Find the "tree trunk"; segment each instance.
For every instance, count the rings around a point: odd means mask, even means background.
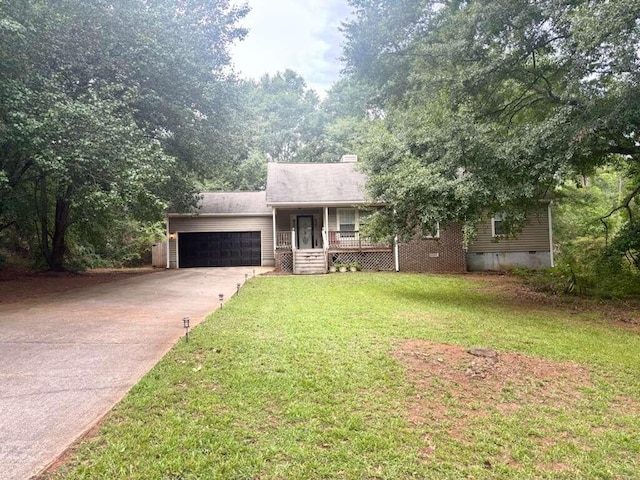
[[[51,254],[49,243],[48,218],[48,199],[47,182],[46,178],[41,178],[40,181],[39,195],[40,195],[39,201],[40,233],[40,249],[45,260],[50,266]]]
[[[56,198],[56,205],[54,231],[52,239],[51,252],[50,258],[48,260],[50,270],[60,272],[65,270],[64,263],[64,259],[66,252],[65,236],[69,223],[69,216],[70,204],[68,200],[63,198]]]

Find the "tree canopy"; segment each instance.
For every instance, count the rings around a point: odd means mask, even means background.
[[[216,163],[234,154],[239,134],[234,116],[233,79],[230,75],[228,45],[246,33],[235,24],[246,12],[244,8],[230,7],[228,0],[155,0],[143,3],[135,0],[81,2],[62,0],[54,2],[26,1],[0,3],[0,60],[4,66],[0,74],[0,233],[27,244],[53,271],[67,268],[65,256],[70,250],[69,238],[83,239],[75,246],[90,247],[92,234],[109,234],[106,225],[136,219],[158,219],[169,202],[180,209],[192,202],[196,179],[209,174]]]
[[[629,205],[640,191],[640,3],[630,0],[607,1],[523,0],[431,1],[351,0],[356,17],[345,26],[348,39],[344,54],[349,75],[376,88],[378,106],[384,113],[372,128],[367,154],[373,195],[386,201],[387,208],[379,226],[384,230],[398,230],[411,234],[435,221],[453,220],[471,222],[488,211],[508,211],[514,228],[524,219],[524,214],[563,180],[577,173],[588,174],[604,164],[624,164],[633,186],[621,203]],[[629,221],[634,222],[631,209],[626,208]]]

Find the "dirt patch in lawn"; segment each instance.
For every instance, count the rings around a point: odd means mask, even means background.
[[[549,407],[563,409],[572,409],[584,400],[584,390],[593,387],[590,371],[579,364],[554,362],[515,353],[502,353],[491,351],[472,352],[460,346],[433,343],[421,340],[411,340],[398,345],[393,355],[406,369],[409,382],[416,387],[416,398],[410,407],[409,420],[416,425],[428,425],[447,428],[449,436],[466,443],[466,431],[473,420],[491,415],[510,416],[525,408]],[[428,456],[433,446],[430,438],[426,438],[423,454]]]
[[[26,272],[18,269],[6,268],[0,270],[0,305],[17,303],[34,298],[61,293],[78,288],[105,283],[153,272],[153,268],[107,269],[95,269],[80,273],[64,272]]]

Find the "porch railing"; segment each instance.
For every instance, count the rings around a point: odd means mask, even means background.
[[[339,249],[343,248],[348,249],[375,248],[383,248],[390,247],[390,244],[383,242],[376,242],[365,236],[361,235],[359,231],[329,231],[328,240],[330,250],[331,249]]]
[[[358,231],[322,231],[324,249],[351,249],[374,248],[387,248],[391,246],[388,242],[376,242],[363,235]],[[276,231],[276,249],[280,249],[291,250],[294,243],[295,235],[293,231]]]
[[[291,230],[286,231],[276,231],[276,249],[290,249],[294,246],[295,240],[295,231]]]

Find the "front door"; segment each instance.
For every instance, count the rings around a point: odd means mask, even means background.
[[[298,215],[297,218],[297,247],[300,249],[313,249],[313,240],[314,236],[313,225],[313,216],[309,215]]]

